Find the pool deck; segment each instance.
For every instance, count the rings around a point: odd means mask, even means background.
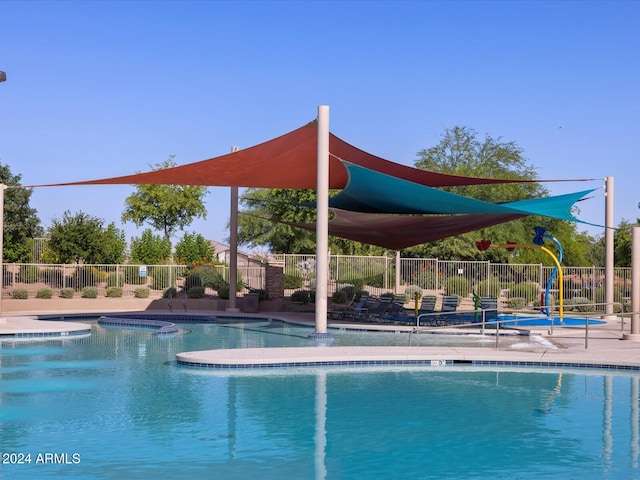
[[[0,338],[5,337],[16,337],[20,338],[29,337],[61,337],[73,335],[89,334],[92,325],[74,322],[49,321],[39,320],[33,316],[18,316],[12,317],[0,317]]]
[[[588,342],[585,349],[585,327],[554,327],[552,335],[548,327],[534,327],[528,328],[532,335],[538,335],[549,344],[538,344],[534,347],[522,344],[517,348],[508,347],[496,348],[494,342],[487,342],[481,347],[370,346],[362,347],[328,347],[320,341],[307,347],[275,348],[252,348],[183,352],[176,355],[178,363],[194,367],[226,369],[237,369],[309,366],[318,365],[444,365],[454,363],[522,364],[558,366],[575,366],[599,368],[626,368],[640,371],[640,337],[629,334],[629,319],[625,319],[624,334],[621,329],[621,320],[616,317],[608,319],[607,324],[590,326]],[[0,318],[0,336],[64,336],[81,334],[92,326],[75,322],[38,320],[35,316],[19,316],[8,316]],[[374,331],[411,331],[413,327],[373,324],[329,322],[329,331],[352,329]],[[286,313],[252,314],[240,313],[240,317],[280,319],[288,322],[313,326],[314,314]],[[213,311],[199,313],[227,317],[234,316],[226,312]],[[486,330],[488,335],[494,334],[495,330]]]

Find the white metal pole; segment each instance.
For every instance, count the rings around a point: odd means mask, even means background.
[[[631,324],[630,335],[623,335],[625,339],[640,341],[640,227],[632,227],[632,239],[631,266],[632,270],[631,285]]]
[[[328,209],[329,187],[329,107],[322,105],[318,107],[317,132],[317,210],[316,233],[316,287],[315,316],[316,329],[315,334],[323,334],[327,333],[328,256],[328,219],[329,213]]]
[[[237,293],[238,265],[237,261],[238,257],[237,247],[238,237],[238,186],[232,186],[230,197],[230,239],[229,252],[230,256],[229,263],[230,267],[229,280],[229,302],[227,311],[237,311]],[[238,152],[238,147],[234,146],[231,151]]]
[[[3,240],[4,218],[4,192],[7,186],[3,184],[0,184],[0,273],[0,321],[2,318],[2,296],[4,284],[4,270],[3,247]]]
[[[614,312],[613,306],[614,298],[614,204],[614,177],[605,177],[605,285],[605,316],[612,316]]]

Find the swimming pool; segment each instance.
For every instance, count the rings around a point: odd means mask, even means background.
[[[0,450],[2,454],[1,479],[52,478],[113,479],[146,478],[307,479],[539,478],[542,474],[554,478],[639,478],[640,381],[639,375],[575,370],[570,371],[502,369],[492,370],[464,367],[321,368],[240,372],[215,372],[179,367],[174,362],[176,352],[217,348],[304,346],[309,341],[297,327],[257,329],[255,325],[182,325],[179,335],[159,336],[148,330],[103,328],[93,323],[91,337],[0,341]],[[19,454],[30,454],[31,463],[17,464]]]

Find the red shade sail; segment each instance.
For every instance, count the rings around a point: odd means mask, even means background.
[[[110,178],[42,185],[36,186],[56,186],[114,184],[160,184],[298,189],[315,189],[317,185],[317,122],[313,121],[306,125],[279,137],[246,149],[201,161],[169,168]],[[500,183],[535,182],[532,180],[481,178],[446,174],[418,169],[386,160],[361,150],[330,134],[330,170],[329,189],[343,189],[349,178],[341,159],[379,172],[424,185],[435,187]],[[540,183],[546,180],[535,180]]]

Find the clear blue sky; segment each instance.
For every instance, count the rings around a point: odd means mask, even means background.
[[[330,131],[357,147],[398,163],[413,165],[418,151],[437,144],[445,129],[458,125],[519,145],[541,178],[598,178],[587,184],[548,184],[553,195],[603,185],[604,176],[615,177],[616,222],[640,217],[640,2],[602,1],[577,2],[565,1],[336,2],[90,1],[0,1],[0,69],[7,73],[7,82],[0,84],[0,161],[22,176],[23,185],[94,179],[144,171],[174,154],[178,165],[225,154],[235,145],[245,148],[288,132],[315,118],[318,105],[330,105]],[[45,227],[67,210],[84,212],[119,224],[125,199],[134,186],[36,188],[31,199]],[[228,238],[229,188],[215,187],[207,197],[208,218],[188,228],[215,240]],[[604,224],[604,191],[598,190],[597,197],[580,204],[582,220]],[[142,232],[129,223],[124,226],[128,238]],[[596,235],[603,229],[582,228]]]

